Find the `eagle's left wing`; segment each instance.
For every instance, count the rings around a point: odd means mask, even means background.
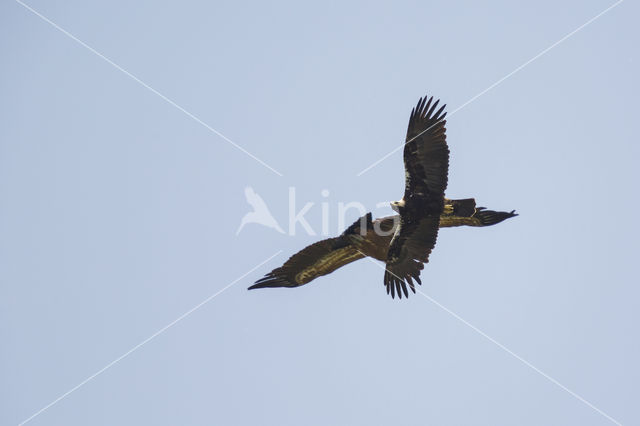
[[[408,298],[406,282],[414,293],[414,279],[420,284],[419,274],[436,242],[440,218],[444,208],[444,194],[447,184],[449,150],[446,142],[444,105],[436,111],[439,101],[432,103],[433,98],[420,98],[417,105],[412,111],[409,123],[404,151],[405,175],[405,187],[404,204],[400,212],[401,218],[388,251],[384,281],[388,293],[395,297],[396,292],[401,299],[403,293]]]
[[[273,270],[255,283],[249,289],[273,287],[295,287],[303,285],[320,276],[326,275],[347,264],[365,257],[364,253],[358,249],[354,242],[365,238],[366,230],[372,227],[372,215],[370,212],[357,220],[344,231],[340,236],[319,241],[306,247],[292,256],[280,267]]]
[[[308,246],[292,256],[280,267],[275,269],[254,284],[249,289],[272,287],[297,287],[305,284],[320,276],[326,275],[347,264],[365,257],[355,246],[343,243],[339,237],[322,240]]]
[[[415,221],[407,220],[401,216],[401,221],[392,240],[387,257],[384,281],[388,293],[394,298],[396,292],[401,299],[403,294],[408,298],[407,281],[411,289],[415,294],[415,286],[413,280],[421,284],[419,276],[436,242],[439,225],[439,216],[429,216]]]

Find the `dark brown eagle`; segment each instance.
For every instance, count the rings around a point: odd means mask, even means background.
[[[295,287],[303,285],[320,276],[328,274],[349,263],[367,256],[386,262],[384,281],[388,294],[408,297],[407,285],[415,293],[415,282],[422,284],[419,275],[435,245],[439,227],[471,226],[482,227],[496,224],[508,218],[516,216],[515,211],[499,212],[477,207],[474,199],[451,200],[443,197],[447,184],[449,150],[446,142],[444,105],[438,109],[439,100],[432,102],[434,97],[424,97],[419,100],[410,117],[404,150],[405,177],[405,191],[402,200],[391,203],[391,207],[400,214],[373,220],[371,213],[366,214],[345,230],[340,236],[323,240],[310,245],[294,255],[280,267],[273,270],[248,289],[271,287]]]

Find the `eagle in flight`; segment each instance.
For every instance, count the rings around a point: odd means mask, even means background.
[[[449,150],[446,142],[444,105],[438,109],[439,102],[425,96],[419,100],[410,117],[404,150],[405,180],[404,197],[399,201],[391,202],[391,206],[399,215],[373,219],[371,212],[360,218],[337,237],[323,240],[310,245],[294,255],[280,267],[275,269],[256,282],[250,289],[270,287],[297,287],[305,284],[320,276],[326,275],[349,263],[368,256],[386,263],[383,281],[388,294],[408,297],[408,288],[415,292],[415,282],[421,285],[420,274],[435,245],[439,228],[445,227],[468,226],[484,227],[496,224],[517,215],[515,211],[503,212],[488,210],[482,207],[476,207],[475,199],[449,200],[444,195],[447,185]]]

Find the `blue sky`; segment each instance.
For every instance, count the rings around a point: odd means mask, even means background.
[[[1,2],[0,51],[3,61],[0,83],[0,340],[0,423],[27,424],[284,425],[637,424],[639,295],[636,267],[639,237],[637,101],[640,75],[638,4],[624,1],[501,82],[491,86],[615,3],[606,1],[517,3],[513,2],[323,2],[48,2],[33,0],[27,5],[96,51],[88,49],[16,1]],[[338,204],[357,200],[380,216],[393,213],[375,203],[401,198],[404,175],[399,151],[363,174],[357,174],[403,143],[410,110],[424,93],[448,103],[447,133],[451,154],[448,197],[475,197],[479,204],[497,210],[517,210],[521,215],[493,228],[443,230],[423,275],[422,294],[398,302],[385,294],[380,267],[364,259],[300,288],[248,291],[246,287],[318,237],[300,231],[292,236],[250,223],[236,236],[241,217],[251,209],[244,198],[247,185],[261,195],[280,224],[287,227],[289,188],[295,186],[298,203],[313,202],[306,219],[320,230],[323,201],[328,207],[331,234],[338,234]],[[359,217],[352,209],[347,223]]]

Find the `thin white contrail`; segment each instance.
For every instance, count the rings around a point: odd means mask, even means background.
[[[576,393],[565,386],[561,383],[526,360],[472,324],[431,297],[414,286],[416,292],[423,296],[440,308],[494,344],[530,368],[568,393],[594,410],[615,424],[622,426],[621,423],[616,420]],[[369,257],[360,252],[370,261],[387,272],[386,267]],[[392,272],[388,271],[398,279],[402,279]]]
[[[232,145],[236,148],[276,174],[281,177],[284,175],[242,147],[214,128],[209,125],[199,118],[137,77],[104,55],[96,50],[31,7],[20,0],[14,0],[19,4],[70,38],[96,55],[129,77],[150,91],[194,120]]]
[[[557,46],[614,8],[625,0],[618,0],[618,1],[593,17],[539,53],[516,68],[512,71],[495,82],[468,100],[448,114],[448,117],[450,117],[476,100],[527,66]],[[394,149],[366,168],[361,171],[357,174],[358,177],[365,173],[395,153],[404,147],[405,144],[415,139],[427,131],[437,123],[434,124],[410,140],[399,146]]]
[[[281,253],[283,251],[280,250],[236,279],[189,310],[133,347],[75,386],[67,391],[51,402],[20,423],[19,426],[24,425],[50,408],[104,372],[164,332],[222,293],[230,287]]]

